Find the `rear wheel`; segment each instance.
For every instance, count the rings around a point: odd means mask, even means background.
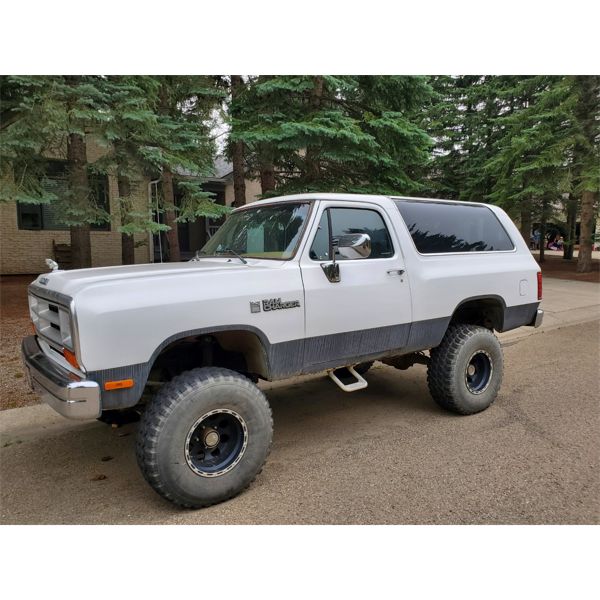
[[[226,369],[210,367],[196,369],[181,374],[165,385],[150,402],[142,417],[138,433],[137,448],[138,463],[146,480],[163,497],[183,507],[197,508],[221,502],[238,494],[252,482],[263,466],[271,446],[273,425],[270,408],[264,394],[252,383],[240,374]]]
[[[503,356],[500,344],[493,332],[484,327],[467,324],[453,324],[448,329],[440,345],[431,350],[428,371],[428,386],[433,399],[442,407],[453,412],[464,415],[477,413],[489,407],[496,398],[501,384],[503,372]]]

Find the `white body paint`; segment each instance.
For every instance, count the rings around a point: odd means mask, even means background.
[[[261,201],[255,204],[304,200],[314,201],[303,238],[294,257],[287,261],[247,258],[247,266],[235,257],[204,258],[196,262],[111,267],[46,273],[34,282],[37,287],[69,296],[75,309],[79,361],[86,371],[95,371],[148,362],[161,343],[171,336],[190,330],[212,327],[238,325],[260,329],[271,344],[331,334],[369,329],[450,316],[461,301],[476,296],[500,296],[508,307],[537,302],[537,265],[513,222],[499,207],[489,206],[501,222],[512,240],[516,250],[508,252],[479,252],[439,255],[419,255],[393,199],[385,196],[362,196],[338,194],[305,194]],[[361,206],[377,210],[383,217],[392,237],[395,253],[392,258],[340,261],[341,282],[332,284],[324,275],[319,263],[307,256],[322,212],[328,206]],[[300,308],[251,313],[249,303],[272,298],[300,302]]]

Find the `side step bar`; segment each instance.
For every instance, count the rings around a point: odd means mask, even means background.
[[[353,392],[367,387],[368,383],[360,374],[356,372],[353,366],[347,366],[328,371],[328,375],[344,392]]]

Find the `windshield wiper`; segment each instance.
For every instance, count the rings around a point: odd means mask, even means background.
[[[240,259],[243,264],[248,264],[248,261],[243,258],[243,257],[233,250],[228,247],[221,250],[215,251],[216,254],[220,254],[227,253],[231,254]]]

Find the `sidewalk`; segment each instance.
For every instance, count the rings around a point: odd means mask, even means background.
[[[542,326],[537,329],[525,327],[499,334],[500,340],[504,343],[534,334],[559,328],[600,319],[600,284],[565,280],[553,278],[543,278],[543,298],[541,306],[545,313]]]
[[[550,256],[554,256],[563,257],[563,250],[558,250],[560,251],[546,249],[545,251],[545,255]],[[600,250],[592,250],[592,259],[597,260],[595,259],[600,259]],[[532,254],[537,257],[540,253],[539,249],[535,250],[531,250]],[[576,248],[573,252],[573,257],[577,259],[579,252]]]

